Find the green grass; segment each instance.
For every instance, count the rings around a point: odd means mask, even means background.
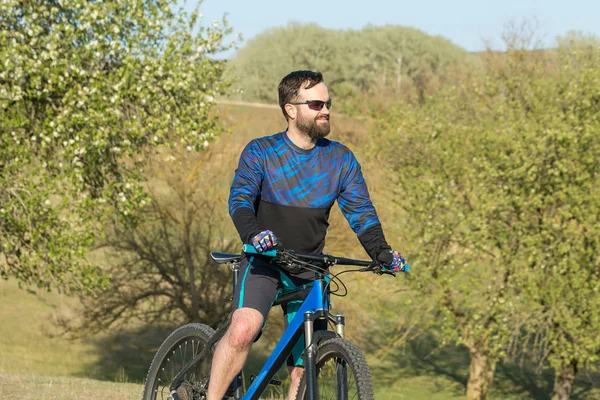
[[[53,321],[56,314],[77,303],[74,299],[55,293],[42,292],[34,295],[18,287],[15,282],[0,280],[0,322],[0,372],[15,374],[30,374],[44,376],[63,376],[84,377],[117,382],[142,382],[153,354],[150,350],[160,344],[164,332],[153,336],[151,341],[141,334],[98,335],[82,339],[72,340],[60,335],[60,330]]]
[[[116,399],[125,400],[141,398],[143,389],[142,385],[138,384],[119,383],[82,378],[68,377],[43,376],[27,373],[8,373],[0,371],[0,392],[5,399],[33,400],[75,400],[84,399],[93,400]]]
[[[71,341],[64,338],[51,336],[58,331],[51,322],[51,317],[56,310],[69,304],[73,300],[55,293],[42,293],[38,295],[34,295],[20,288],[12,281],[6,281],[0,280],[0,322],[0,348],[2,352],[0,359],[0,371],[15,373],[25,373],[63,375],[75,375],[81,372],[83,365],[97,361],[98,357],[91,342],[79,341]]]
[[[378,400],[445,400],[464,399],[460,386],[453,382],[443,377],[423,377],[403,378],[399,375],[391,387],[380,388],[376,384],[375,397]]]
[[[119,380],[119,370],[112,376],[103,377],[114,381],[108,381],[80,378],[90,372],[90,366],[94,366],[101,362],[102,357],[93,339],[72,341],[62,337],[55,336],[57,329],[51,322],[53,313],[60,308],[73,303],[73,300],[55,293],[42,293],[34,295],[20,288],[13,282],[0,280],[0,352],[0,391],[2,398],[26,400],[41,399],[104,399],[108,398],[131,399],[140,399],[142,388],[141,384],[116,383],[127,379],[124,375]]]

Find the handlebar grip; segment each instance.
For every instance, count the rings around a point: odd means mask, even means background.
[[[243,247],[243,253],[257,255],[272,257],[275,257],[277,253],[277,250],[270,250],[263,252],[258,252],[252,245],[248,244],[244,244]]]

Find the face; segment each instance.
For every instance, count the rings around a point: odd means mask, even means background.
[[[311,109],[308,104],[291,105],[296,108],[296,118],[293,120],[298,130],[310,137],[314,141],[326,137],[330,131],[330,125],[329,120],[330,116],[330,112],[326,105],[319,109]],[[322,82],[309,89],[300,88],[298,98],[293,102],[302,102],[308,100],[320,100],[326,102],[329,98],[328,90],[326,84]]]

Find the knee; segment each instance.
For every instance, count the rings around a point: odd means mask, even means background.
[[[251,346],[259,331],[262,325],[262,316],[260,316],[260,321],[255,318],[248,318],[248,316],[236,316],[235,313],[227,333],[227,340],[229,345],[234,348],[240,350],[247,349]]]
[[[242,324],[242,326],[238,325],[234,326],[230,326],[227,337],[229,345],[233,347],[240,350],[250,347],[253,342],[257,332],[253,332],[249,327]]]

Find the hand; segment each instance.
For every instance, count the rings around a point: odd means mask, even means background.
[[[272,249],[276,246],[278,242],[276,237],[274,233],[270,230],[266,230],[256,235],[252,238],[252,244],[256,250],[256,251],[260,253]]]
[[[406,263],[401,253],[397,251],[392,251],[390,250],[392,260],[391,263],[386,263],[382,266],[384,270],[389,270],[395,272],[406,272],[410,269],[410,265]],[[388,254],[386,258],[389,260],[390,254]],[[381,256],[377,258],[385,258]]]

